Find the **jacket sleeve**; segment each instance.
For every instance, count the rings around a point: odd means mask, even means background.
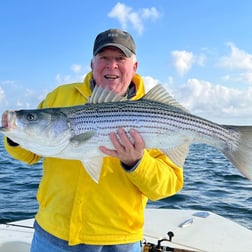
[[[168,157],[166,154],[157,149],[153,149],[149,150],[145,150],[143,157],[137,167],[134,171],[128,173],[128,176],[130,179],[138,188],[144,195],[152,200],[156,200],[170,196],[176,193],[182,189],[184,180],[183,179],[183,169],[174,164]]]

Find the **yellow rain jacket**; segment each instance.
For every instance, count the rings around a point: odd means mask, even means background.
[[[43,167],[43,175],[38,189],[37,197],[39,204],[39,209],[35,219],[41,227],[48,232],[53,235],[64,240],[68,241],[69,245],[84,244],[122,244],[139,241],[143,238],[144,209],[148,199],[157,200],[174,194],[182,188],[183,184],[183,172],[182,168],[178,167],[163,153],[157,149],[145,150],[144,155],[136,169],[130,172],[126,171],[121,165],[118,159],[111,157],[105,157],[100,177],[99,184],[95,183],[86,172],[80,161],[72,160],[66,160],[54,158],[44,158]],[[92,77],[91,71],[85,78],[83,83],[78,83],[68,84],[60,86],[50,93],[40,105],[41,108],[79,105],[86,103],[88,98],[91,94],[90,81]],[[41,157],[18,146],[14,147],[10,146],[5,139],[5,147],[12,157],[30,164],[37,162]],[[142,78],[136,74],[132,80],[136,87],[136,96],[132,99],[140,99],[144,94],[144,86]]]

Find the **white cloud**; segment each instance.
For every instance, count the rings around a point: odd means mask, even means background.
[[[205,61],[205,57],[202,55],[195,55],[191,52],[186,51],[182,50],[183,51],[176,50],[171,52],[172,59],[172,63],[179,75],[182,76],[188,72],[191,68],[193,64],[196,64],[200,66],[203,66]]]
[[[244,90],[233,88],[226,87],[221,85],[216,85],[206,81],[195,79],[189,79],[184,85],[177,88],[173,90],[174,95],[177,100],[181,102],[184,106],[194,113],[207,119],[213,120],[220,123],[248,123],[252,124],[252,120],[251,116],[252,112],[252,88],[250,87]]]
[[[158,18],[159,18],[160,14],[155,7],[150,7],[152,8],[145,8],[141,10],[140,11],[142,17],[146,19],[147,17],[147,19],[149,18],[154,20]]]
[[[158,80],[153,78],[150,76],[143,76],[143,78],[145,86],[145,91],[147,92],[152,88],[160,82]]]
[[[167,83],[162,83],[166,88],[169,94],[191,112],[192,114],[197,115],[220,124],[252,124],[252,86],[244,90],[226,87],[218,84],[214,84],[208,81],[200,80],[195,78],[186,80],[188,81],[183,85],[176,85],[173,80],[169,78]],[[146,88],[146,92],[160,82],[156,79],[150,76],[143,76]]]
[[[5,92],[1,86],[0,87],[0,103],[2,103],[4,101],[5,97]]]
[[[4,81],[0,83],[1,87],[0,88],[0,113],[4,112],[5,110],[20,109],[36,108],[39,102],[41,101],[42,97],[41,95],[42,91],[38,89],[32,89],[26,88],[21,85],[16,81]]]
[[[139,9],[140,10],[135,11],[130,7],[122,3],[118,2],[112,9],[108,14],[108,17],[117,19],[121,25],[122,29],[127,30],[129,25],[130,26],[134,26],[132,27],[140,34],[142,34],[144,29],[144,21],[147,20],[155,20],[159,18],[160,17],[160,13],[158,11],[155,7]]]
[[[218,65],[224,68],[231,69],[238,69],[248,71],[252,71],[252,54],[250,54],[240,49],[233,44],[233,43],[230,42],[226,44],[230,49],[231,50],[229,55],[220,58]]]
[[[241,73],[240,76],[240,81],[244,81],[249,84],[252,85],[252,72],[244,72],[246,73]]]
[[[77,73],[81,72],[83,68],[82,65],[77,64],[73,64],[70,69],[74,72]]]
[[[79,82],[83,81],[85,74],[90,71],[90,67],[84,66],[78,64],[74,64],[70,66],[70,73],[68,74],[63,75],[59,73],[56,75],[55,80],[56,78],[56,83],[59,84],[75,82]]]
[[[72,82],[71,79],[72,81],[72,76],[70,75],[63,75],[59,73],[58,73],[55,78],[57,83],[60,84],[71,82]]]
[[[118,19],[123,29],[126,29],[127,27],[128,18],[129,14],[130,13],[132,8],[126,6],[126,5],[119,3],[117,3],[112,9],[109,13],[107,17],[114,18]]]
[[[245,51],[240,49],[232,43],[230,42],[226,44],[230,48],[230,53],[227,55],[220,58],[217,63],[217,66],[221,68],[226,69],[226,71],[230,71],[231,72],[225,74],[222,78],[222,80],[227,81],[231,81],[234,83],[239,83],[252,85],[252,54],[250,54]]]
[[[192,65],[193,55],[191,52],[183,51],[173,51],[172,53],[173,65],[177,71],[179,75],[183,76],[183,75],[189,71]]]
[[[85,74],[89,71],[88,67],[77,64],[73,64],[70,68],[70,73],[65,75],[57,74],[55,78],[55,85],[52,85],[48,91],[48,87],[43,89],[43,87],[39,89],[37,88],[28,88],[20,85],[18,81],[8,80],[0,81],[0,113],[6,110],[15,109],[25,109],[36,108],[41,101],[47,94],[52,89],[57,85],[66,83],[79,82],[83,81]]]

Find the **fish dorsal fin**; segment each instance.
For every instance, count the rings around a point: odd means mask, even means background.
[[[116,102],[126,100],[126,98],[121,96],[120,94],[117,94],[107,88],[102,88],[101,86],[97,85],[96,85],[93,91],[91,96],[89,98],[88,103],[94,104],[108,102]]]
[[[171,106],[179,109],[186,112],[190,112],[189,111],[174,99],[168,92],[165,87],[161,84],[158,84],[149,90],[143,98],[143,99],[155,101],[159,102],[164,103]]]

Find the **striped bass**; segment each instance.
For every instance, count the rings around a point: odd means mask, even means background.
[[[96,87],[93,92],[88,103],[79,106],[12,111],[4,111],[0,132],[24,148],[44,157],[53,157],[65,159],[80,160],[86,170],[93,179],[98,183],[104,155],[99,149],[100,144],[113,149],[108,133],[115,132],[120,128],[124,128],[127,133],[133,128],[141,134],[147,148],[158,148],[166,152],[175,164],[182,166],[185,158],[181,153],[192,143],[202,143],[210,145],[220,150],[243,175],[252,180],[252,126],[242,126],[220,125],[210,121],[191,114],[171,97],[162,85],[157,85],[142,98],[138,100],[124,100],[119,96],[106,89]]]

